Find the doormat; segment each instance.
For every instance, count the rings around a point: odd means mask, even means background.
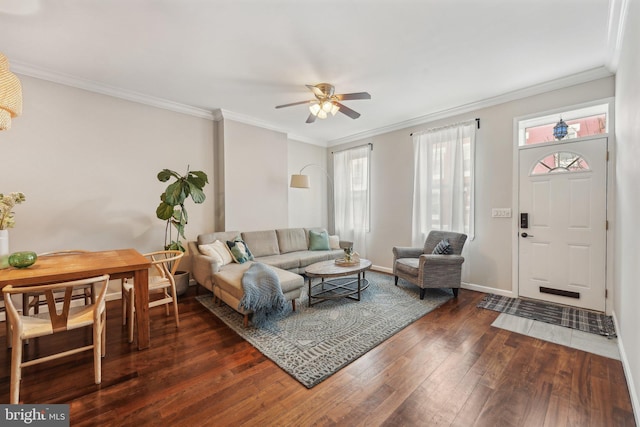
[[[613,338],[617,336],[612,318],[603,314],[583,309],[545,302],[519,298],[511,298],[488,293],[478,305],[478,307],[552,324]]]

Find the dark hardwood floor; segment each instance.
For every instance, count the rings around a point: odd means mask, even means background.
[[[25,403],[70,403],[71,426],[129,426],[152,425],[175,426],[285,426],[379,426],[635,426],[634,418],[621,362],[491,327],[498,313],[475,307],[484,294],[461,289],[458,297],[420,319],[309,391],[231,330],[195,300],[196,287],[180,299],[180,328],[176,329],[172,317],[165,317],[163,308],[151,309],[151,348],[140,352],[126,342],[126,332],[121,323],[120,301],[108,302],[107,355],[103,360],[102,385],[93,385],[92,358],[90,353],[24,369],[20,398]],[[27,346],[26,357],[45,354],[52,348],[61,348],[67,340],[90,341],[91,332],[73,331],[35,340]],[[9,402],[10,350],[0,351],[0,402]],[[5,328],[0,326],[0,342],[5,343]]]

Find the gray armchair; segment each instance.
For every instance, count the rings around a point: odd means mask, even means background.
[[[442,231],[430,231],[423,248],[399,247],[393,247],[393,271],[396,287],[398,283],[398,278],[401,278],[420,287],[420,299],[424,299],[425,288],[451,288],[455,297],[457,297],[461,282],[461,267],[464,260],[461,254],[467,235],[459,233]],[[433,250],[442,239],[448,239],[453,253],[448,255],[442,255],[432,254]]]

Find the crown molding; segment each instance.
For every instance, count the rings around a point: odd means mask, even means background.
[[[290,133],[288,131],[282,128],[265,121],[259,120],[247,115],[242,114],[223,109],[215,110],[220,112],[220,120],[225,119],[231,120],[242,123],[286,134],[287,138],[306,143],[321,146],[327,148],[327,142]]]
[[[65,74],[42,69],[25,64],[18,61],[12,61],[12,71],[19,74],[69,86],[93,92],[159,108],[193,116],[210,120],[214,120],[214,115],[211,111],[194,107],[164,99],[154,97],[136,92],[114,87],[88,80]]]
[[[375,136],[496,105],[507,102],[579,84],[613,75],[611,68],[617,66],[617,58],[621,45],[628,5],[628,0],[612,0],[610,10],[609,40],[612,54],[608,60],[607,65],[543,83],[464,105],[432,113],[408,120],[329,141],[320,140],[290,133],[286,130],[271,123],[254,118],[250,116],[222,109],[211,111],[135,92],[114,87],[69,75],[46,70],[16,61],[12,61],[12,71],[18,74],[49,81],[154,107],[215,121],[227,119],[286,134],[288,139],[294,140],[326,148]]]
[[[482,100],[443,110],[383,127],[378,128],[341,138],[329,141],[328,146],[330,147],[356,141],[367,138],[407,128],[466,113],[543,93],[576,85],[603,78],[612,76],[614,74],[603,66],[532,86]]]
[[[617,70],[624,34],[625,26],[629,5],[629,0],[609,0],[609,15],[607,33],[607,53],[606,64],[608,69],[613,72]]]

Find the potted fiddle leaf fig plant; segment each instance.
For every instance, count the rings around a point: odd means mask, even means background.
[[[161,201],[156,210],[156,218],[166,221],[164,250],[175,250],[186,251],[181,239],[186,239],[184,229],[188,222],[188,214],[184,204],[189,197],[197,204],[203,203],[206,197],[203,190],[208,181],[207,173],[200,171],[190,171],[188,166],[185,176],[168,169],[164,169],[158,173],[157,178],[162,182],[172,181],[160,196]],[[188,289],[189,277],[188,272],[177,272],[175,276],[176,282],[176,291],[180,296]],[[183,277],[179,277],[179,273],[183,273]]]

